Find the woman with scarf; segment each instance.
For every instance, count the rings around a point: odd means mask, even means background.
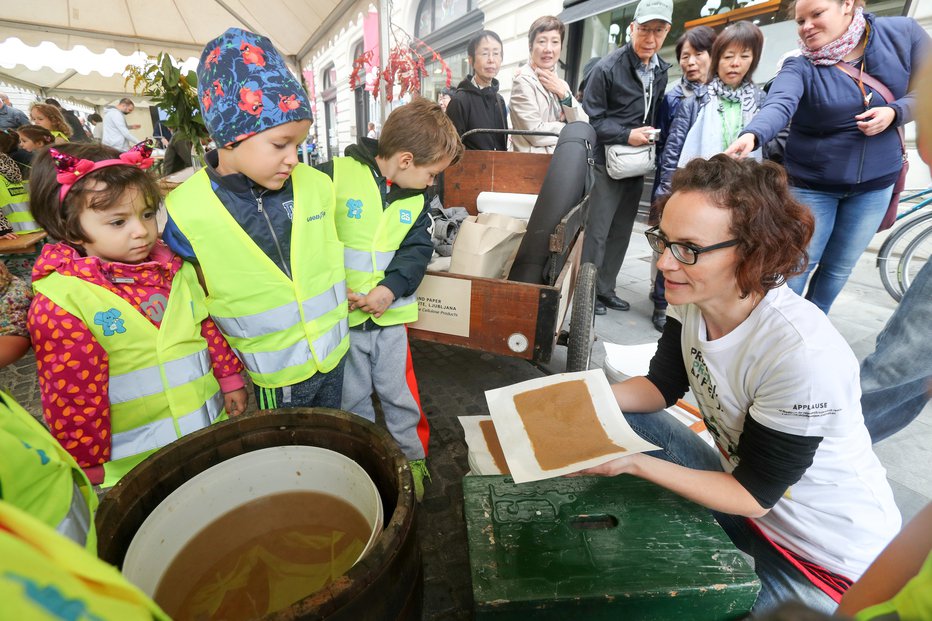
[[[797,0],[794,8],[802,56],[787,59],[772,86],[764,106],[725,153],[744,157],[768,142],[792,120],[784,158],[795,198],[810,208],[817,224],[808,249],[809,269],[788,281],[789,287],[827,313],[880,224],[891,199],[893,188],[903,166],[903,151],[898,129],[913,120],[915,98],[909,80],[928,52],[930,36],[912,17],[877,17],[863,11],[862,0]],[[870,85],[875,80],[886,86],[891,102]]]
[[[661,102],[658,114],[657,129],[661,130],[656,142],[657,170],[661,169],[662,159],[667,138],[681,103],[685,100],[694,97],[697,89],[704,86],[710,77],[711,58],[710,53],[717,33],[709,26],[699,26],[685,32],[677,41],[675,48],[676,56],[683,74],[679,82],[666,94]],[[652,258],[652,271],[654,282],[651,292],[651,299],[654,303],[652,322],[656,329],[662,333],[666,320],[666,312],[667,304],[664,293],[664,278],[662,272],[656,268],[657,256]],[[659,194],[660,174],[655,174],[651,198],[652,205]],[[653,226],[659,223],[659,214],[652,208],[648,223]]]
[[[739,21],[727,27],[715,40],[712,46],[710,65],[711,80],[706,84],[697,84],[694,88],[695,96],[683,101],[676,114],[663,148],[656,196],[669,194],[673,173],[694,158],[708,158],[725,150],[737,137],[761,107],[765,94],[751,79],[759,62],[764,38],[760,28],[746,21]],[[759,161],[763,158],[759,148],[751,155]]]

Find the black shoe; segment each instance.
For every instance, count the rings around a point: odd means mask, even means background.
[[[606,315],[607,311],[606,306],[596,299],[594,309],[594,314],[598,316],[599,315]]]
[[[653,325],[658,332],[663,332],[665,327],[666,321],[666,310],[664,309],[655,308],[652,315],[652,321]]]
[[[605,307],[613,309],[613,310],[626,311],[630,309],[630,304],[626,301],[618,297],[615,293],[605,296],[601,295],[597,295],[597,303],[601,302]]]

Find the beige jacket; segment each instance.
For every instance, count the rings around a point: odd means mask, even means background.
[[[509,109],[513,129],[522,130],[548,131],[559,134],[566,122],[579,121],[588,121],[588,117],[574,97],[570,106],[563,106],[557,98],[542,85],[528,62],[519,69],[513,81]],[[553,153],[557,141],[557,137],[543,136],[523,136],[513,135],[512,140],[514,150],[520,152]],[[561,121],[561,114],[566,118]]]

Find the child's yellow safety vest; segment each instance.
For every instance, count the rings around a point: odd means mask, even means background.
[[[201,334],[201,323],[207,316],[204,295],[191,265],[185,263],[175,275],[160,327],[156,327],[140,311],[118,295],[90,282],[53,272],[34,283],[34,288],[65,310],[83,321],[98,342],[109,353],[109,390],[111,429],[111,460],[104,463],[104,487],[112,486],[131,469],[156,450],[187,434],[226,418],[223,396],[213,372],[207,343]]]
[[[381,194],[368,166],[350,157],[338,157],[333,160],[334,185],[336,198],[336,224],[339,237],[345,245],[344,252],[347,286],[351,291],[366,294],[384,278],[386,269],[424,207],[424,198],[421,194],[394,201],[384,210]],[[379,326],[388,326],[417,321],[418,311],[416,295],[395,299],[388,309],[378,318],[357,309],[350,313],[349,326],[356,326],[371,318]]]
[[[105,563],[28,514],[9,503],[0,501],[0,612],[0,618],[36,621],[71,619],[106,621],[169,621],[169,617],[150,598],[124,578],[116,568]]]
[[[0,209],[11,225],[15,233],[22,234],[43,230],[35,221],[29,209],[29,195],[25,184],[21,182],[12,182],[0,174]]]
[[[74,460],[36,419],[5,393],[0,392],[0,479],[0,499],[28,513],[38,520],[66,536],[96,555],[96,532],[93,525],[93,516],[99,502],[87,477]]]
[[[258,386],[272,388],[296,384],[319,372],[328,372],[337,366],[349,347],[345,275],[343,261],[343,245],[338,239],[334,223],[332,183],[328,176],[300,163],[293,171],[294,205],[291,238],[291,279],[270,260],[234,219],[213,191],[205,170],[201,170],[167,196],[166,205],[171,218],[191,245],[202,271],[207,290],[206,308]]]

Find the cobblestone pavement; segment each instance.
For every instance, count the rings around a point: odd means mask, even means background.
[[[412,342],[412,354],[424,409],[431,425],[428,464],[432,479],[427,485],[418,520],[418,533],[424,567],[424,621],[466,620],[472,618],[472,596],[464,516],[461,478],[469,471],[462,427],[457,420],[458,416],[488,414],[483,391],[544,375],[543,371],[522,360],[502,357],[425,342]],[[34,357],[31,352],[15,364],[0,371],[0,386],[41,421],[41,410]],[[250,399],[250,410],[255,408],[254,399]]]
[[[488,415],[484,391],[544,375],[543,371],[524,361],[425,342],[412,342],[412,355],[421,395],[422,405],[431,426],[428,463],[432,478],[426,489],[419,516],[418,531],[424,566],[424,621],[468,620],[472,618],[472,594],[463,506],[462,478],[468,472],[466,444],[458,416]]]

